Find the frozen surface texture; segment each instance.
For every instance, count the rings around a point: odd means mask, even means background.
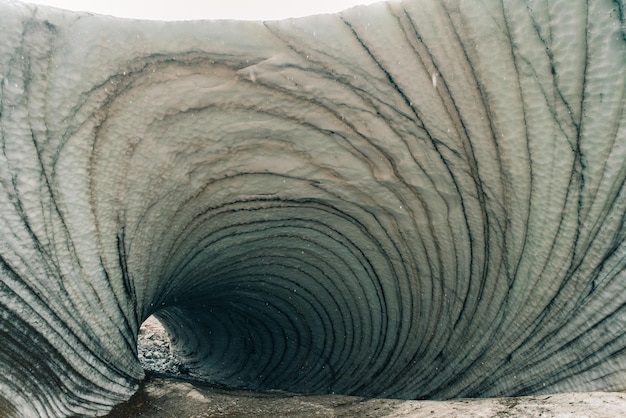
[[[183,367],[204,380],[238,388],[410,399],[531,395],[626,388],[626,116],[624,112],[626,75],[625,7],[623,1],[413,0],[354,8],[341,14],[274,22],[197,21],[173,23],[132,21],[0,2],[0,407],[6,415],[53,416],[104,414],[134,393],[145,374],[138,361],[137,338],[141,322],[153,314],[164,323]]]

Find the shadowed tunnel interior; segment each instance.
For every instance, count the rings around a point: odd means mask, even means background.
[[[129,397],[143,377],[136,346],[140,323],[153,314],[164,324],[185,367],[209,381],[236,387],[413,399],[500,396],[626,388],[626,296],[625,41],[623,8],[614,2],[470,2],[414,0],[355,8],[341,14],[275,22],[141,22],[61,12],[14,4],[0,4],[0,21],[7,40],[0,49],[3,72],[1,97],[0,212],[5,224],[0,251],[0,367],[0,402],[35,415],[98,414]]]

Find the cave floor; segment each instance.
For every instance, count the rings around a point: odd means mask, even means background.
[[[183,418],[226,417],[236,418],[249,417],[442,417],[556,417],[560,418],[605,417],[615,417],[626,416],[626,393],[576,393],[514,398],[480,399],[462,399],[451,401],[407,401],[384,399],[372,399],[335,395],[297,395],[280,392],[255,392],[222,388],[149,374],[139,391],[127,402],[115,408],[107,418],[128,418],[141,417],[164,418],[176,417]]]

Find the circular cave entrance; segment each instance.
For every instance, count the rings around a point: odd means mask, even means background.
[[[158,375],[175,376],[189,376],[189,371],[183,364],[172,348],[169,334],[162,324],[153,314],[142,323],[139,332],[137,345],[138,357],[141,365],[145,371]]]

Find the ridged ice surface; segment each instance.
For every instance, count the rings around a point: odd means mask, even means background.
[[[275,22],[212,21],[172,23],[135,21],[57,11],[14,3],[0,4],[0,409],[25,416],[97,415],[130,396],[144,375],[137,359],[136,339],[141,322],[154,313],[171,333],[173,347],[192,373],[213,382],[245,388],[405,398],[481,397],[578,391],[626,389],[626,98],[626,27],[623,1],[467,1],[409,0],[352,9],[341,14]]]

